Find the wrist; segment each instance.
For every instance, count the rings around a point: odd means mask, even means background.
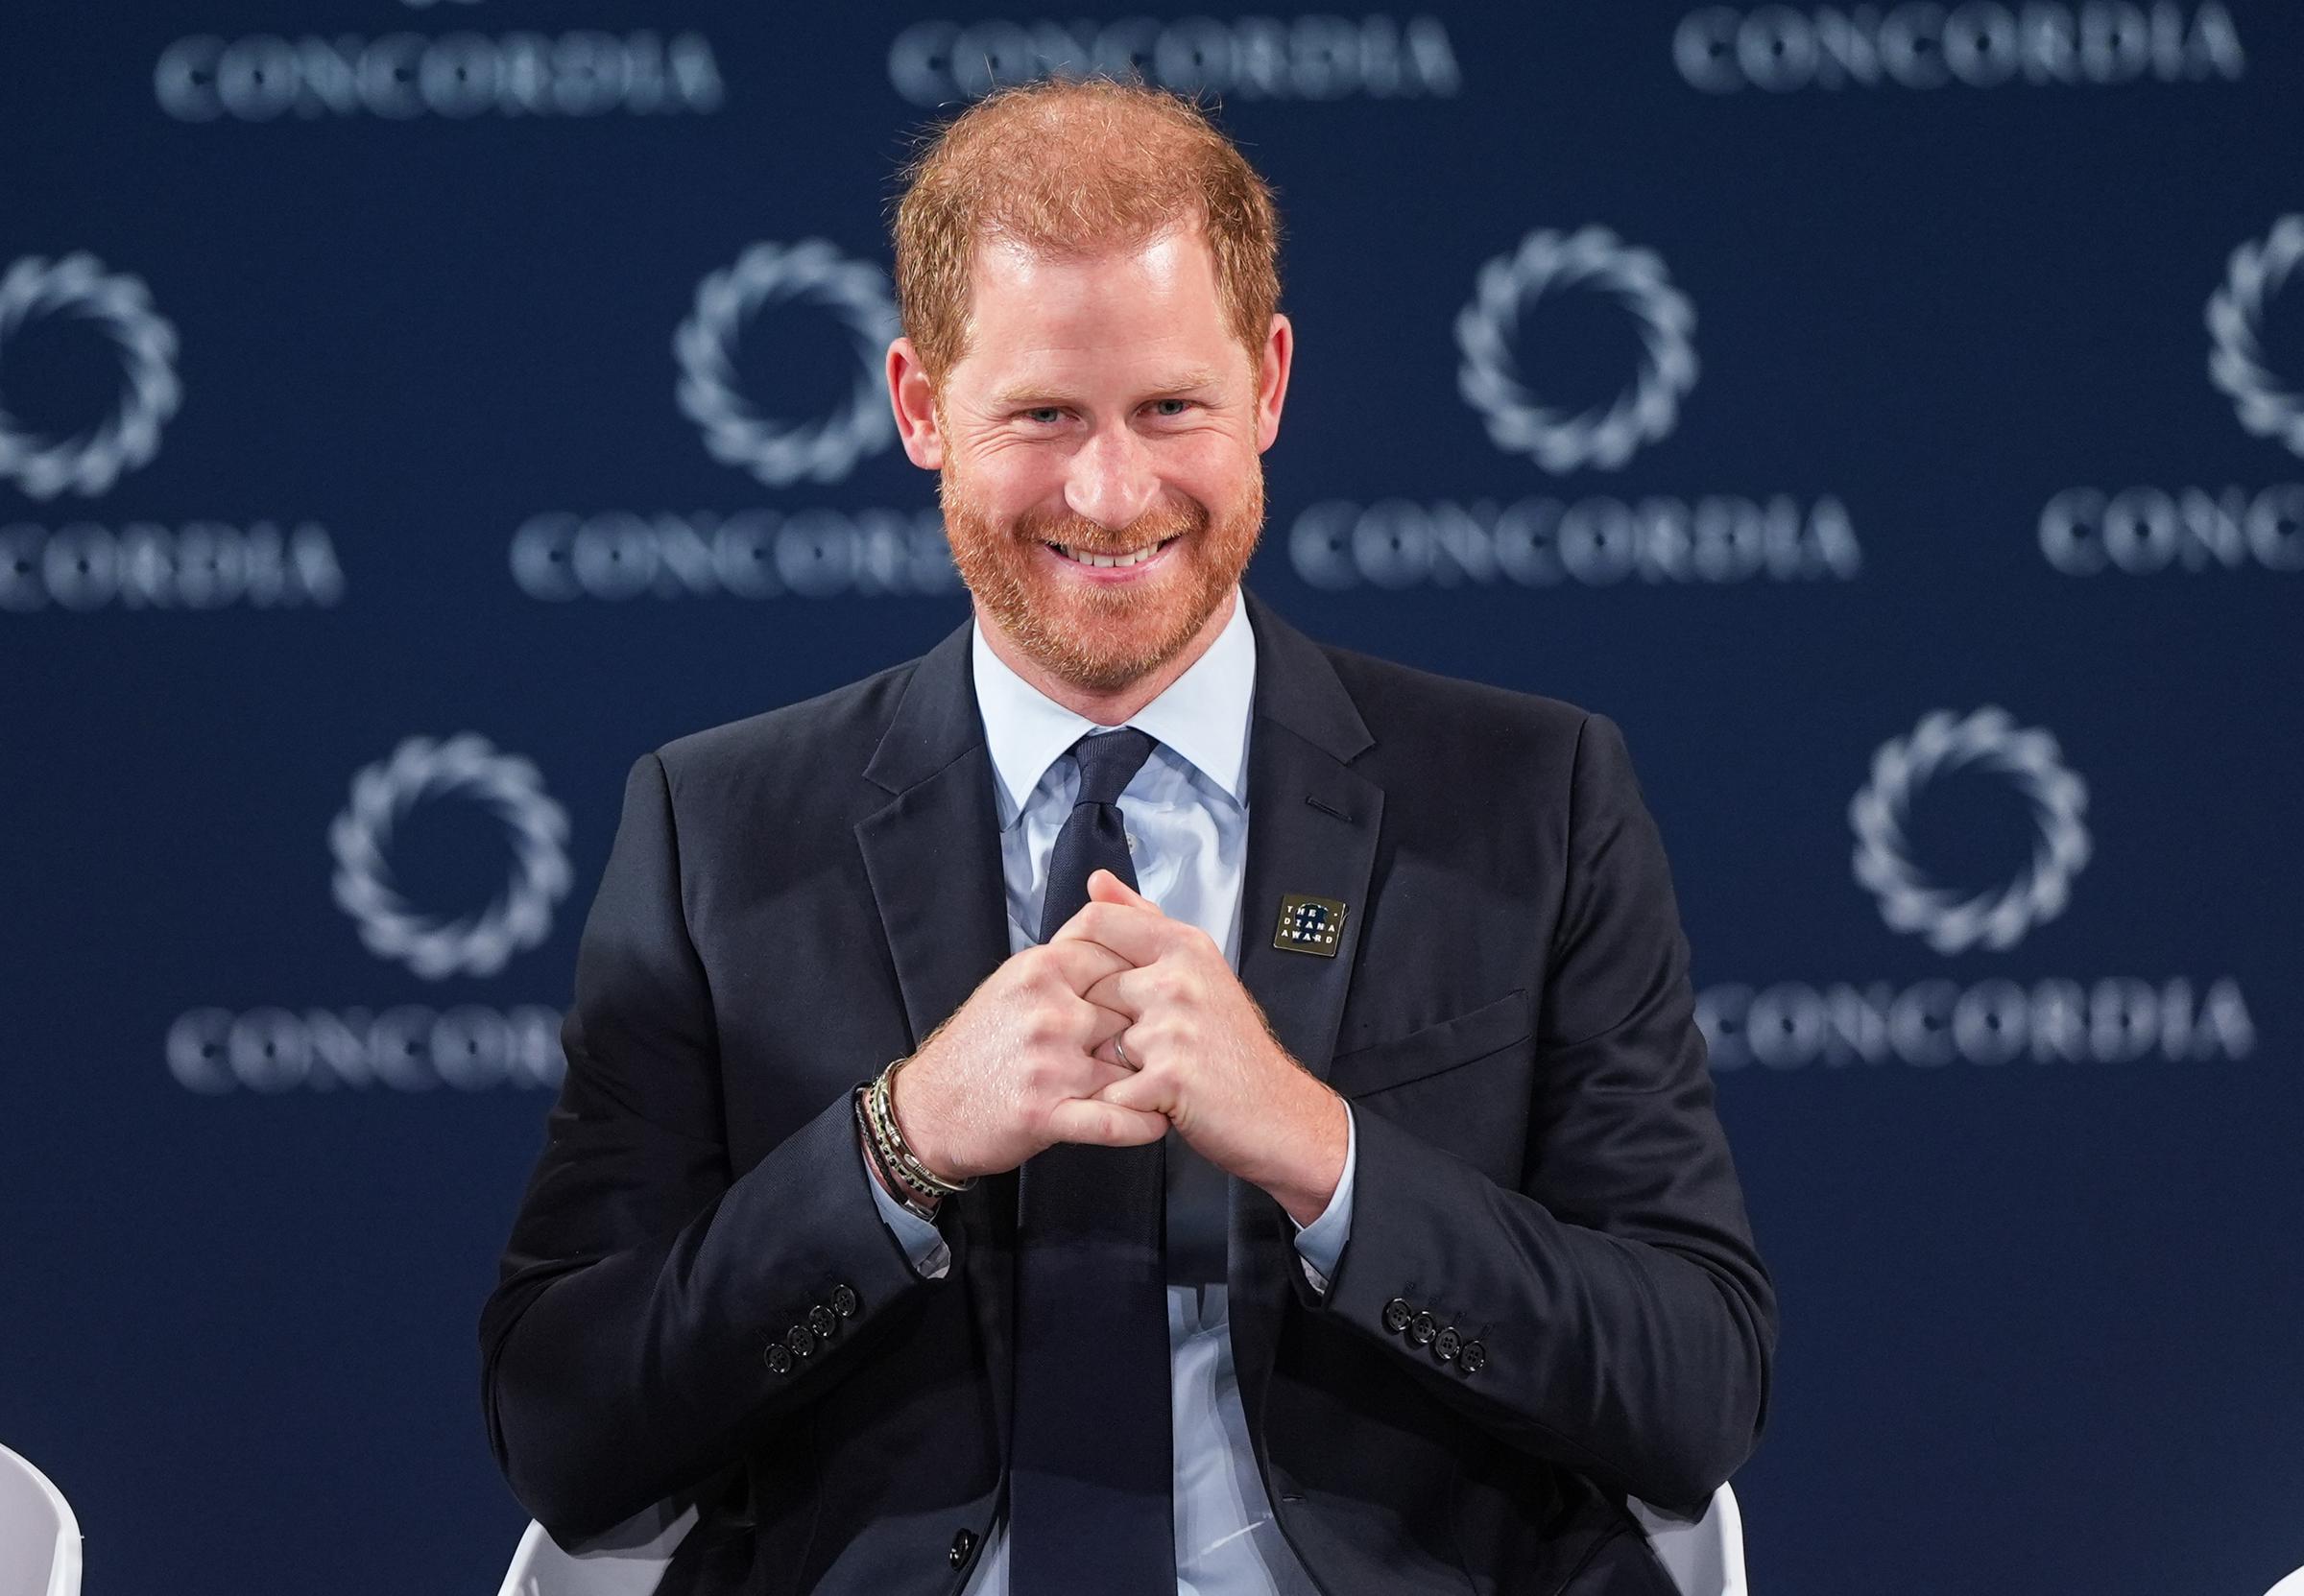
[[[887,1113],[903,1147],[932,1175],[954,1185],[964,1184],[968,1177],[956,1171],[956,1163],[938,1142],[925,1121],[930,1117],[922,1113],[917,1080],[906,1085],[908,1059],[892,1067],[887,1078]]]
[[[893,1060],[870,1082],[857,1087],[854,1099],[858,1123],[886,1191],[924,1218],[932,1217],[938,1198],[963,1191],[975,1184],[973,1178],[948,1180],[926,1165],[900,1130],[894,1108],[892,1083],[907,1060]]]
[[[1329,1208],[1341,1182],[1349,1149],[1349,1112],[1341,1096],[1310,1074],[1298,1069],[1306,1089],[1300,1112],[1292,1118],[1295,1129],[1282,1140],[1283,1162],[1270,1179],[1254,1182],[1266,1191],[1300,1227],[1308,1226]]]
[[[886,1091],[888,1071],[854,1089],[852,1099],[866,1167],[884,1195],[919,1219],[934,1222],[942,1196],[966,1187],[942,1180],[924,1167],[896,1132]]]

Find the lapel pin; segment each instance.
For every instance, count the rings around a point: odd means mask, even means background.
[[[1332,958],[1336,957],[1348,906],[1341,901],[1302,894],[1284,895],[1272,945],[1277,949]]]

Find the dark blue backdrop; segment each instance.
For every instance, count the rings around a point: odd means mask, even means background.
[[[1741,1492],[1761,1591],[2252,1596],[2304,1559],[2295,806],[2304,519],[2302,15],[2277,0],[1765,6],[1531,5],[1197,17],[529,0],[188,0],[0,16],[0,869],[7,1012],[0,1185],[8,1240],[0,1439],[47,1467],[81,1511],[93,1592],[491,1590],[521,1521],[484,1447],[472,1329],[559,1066],[552,1030],[630,758],[672,735],[819,691],[923,649],[963,614],[924,479],[892,448],[859,356],[887,327],[881,211],[907,128],[999,79],[1102,61],[1210,90],[1283,197],[1300,363],[1254,582],[1308,631],[1428,667],[1572,699],[1624,724],[1675,862],[1727,1117],[1785,1308],[1778,1405]]]

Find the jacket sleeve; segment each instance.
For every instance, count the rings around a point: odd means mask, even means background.
[[[1773,1287],[1753,1245],[1694,1019],[1687,953],[1658,832],[1642,800],[1620,731],[1594,716],[1582,726],[1572,770],[1561,916],[1545,962],[1536,1029],[1532,1113],[1522,1180],[1515,1190],[1363,1105],[1354,1229],[1325,1298],[1301,1290],[1298,1300],[1394,1347],[1414,1378],[1504,1441],[1658,1505],[1692,1512],[1746,1459],[1763,1427],[1775,1335]],[[1385,1326],[1385,1306],[1398,1297],[1480,1345],[1485,1361],[1473,1372]]]
[[[518,1500],[564,1545],[588,1539],[709,1479],[815,1398],[911,1294],[947,1288],[917,1275],[873,1203],[846,1095],[827,1106],[750,1170],[732,1179],[719,1089],[719,1056],[707,974],[685,928],[670,785],[660,757],[648,754],[632,769],[615,843],[580,944],[574,1002],[562,1032],[567,1072],[480,1327],[484,1404],[492,1445]],[[843,1286],[851,1313],[779,1373],[766,1355]]]

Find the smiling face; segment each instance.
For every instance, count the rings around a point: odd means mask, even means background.
[[[1212,251],[1196,226],[1097,253],[1055,254],[996,241],[979,246],[972,265],[966,351],[934,385],[906,339],[890,349],[889,377],[908,455],[941,473],[941,496],[954,558],[997,652],[1025,673],[1092,696],[1166,685],[1217,634],[1262,525],[1261,452],[1275,438],[1291,353],[1287,321],[1276,315],[1257,361],[1226,323]]]

